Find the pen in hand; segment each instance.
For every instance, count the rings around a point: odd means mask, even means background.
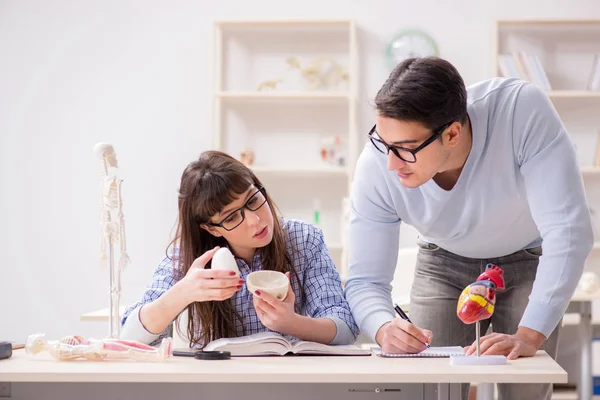
[[[403,319],[412,324],[412,322],[409,318],[400,307],[396,304],[394,304],[394,309],[399,316]],[[430,344],[426,342],[424,342],[427,348],[430,348]]]

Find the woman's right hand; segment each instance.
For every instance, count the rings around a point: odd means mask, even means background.
[[[212,301],[222,301],[232,297],[243,285],[244,281],[236,276],[235,272],[227,270],[219,270],[205,269],[206,264],[210,261],[219,247],[206,252],[195,260],[189,269],[185,277],[176,284],[182,296],[186,299],[186,303]]]

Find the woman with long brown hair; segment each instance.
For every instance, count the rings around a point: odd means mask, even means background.
[[[187,310],[188,318],[187,335],[192,345],[203,347],[211,341],[219,338],[241,336],[266,331],[278,332],[287,337],[330,344],[351,344],[358,336],[358,329],[342,291],[340,278],[330,257],[321,230],[307,223],[278,217],[274,203],[264,186],[249,168],[225,153],[207,150],[199,159],[189,164],[182,175],[178,203],[179,214],[176,234],[141,301],[127,308],[122,321],[123,327],[121,337],[148,343],[154,343],[166,336],[170,325],[181,312]],[[263,292],[251,293],[244,284],[247,274],[259,270],[284,271],[290,280],[288,295],[281,301]],[[219,247],[228,247],[234,255],[240,272],[239,278],[232,271],[210,269],[211,259]]]

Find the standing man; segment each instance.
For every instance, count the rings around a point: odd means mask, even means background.
[[[546,95],[533,84],[515,79],[491,79],[466,88],[462,78],[453,65],[440,58],[407,59],[395,68],[375,98],[377,113],[376,124],[369,133],[369,140],[358,160],[352,192],[349,240],[349,275],[345,288],[346,295],[360,329],[379,344],[385,352],[410,353],[423,351],[426,342],[436,346],[456,345],[469,346],[468,353],[474,353],[475,327],[461,322],[456,315],[457,301],[463,288],[475,281],[488,263],[496,264],[504,270],[506,289],[498,293],[495,312],[491,319],[482,321],[482,332],[486,332],[491,321],[493,333],[481,339],[481,354],[504,354],[510,359],[533,355],[541,348],[555,358],[558,344],[558,325],[576,288],[593,241],[591,221],[574,147],[560,119]],[[391,283],[397,262],[400,222],[414,226],[419,233],[419,251],[411,294],[410,317],[414,325],[395,317],[391,296]],[[550,399],[552,390],[549,384],[501,384],[499,388],[500,399]]]

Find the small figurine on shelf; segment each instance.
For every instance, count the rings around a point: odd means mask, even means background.
[[[306,81],[309,90],[325,90],[336,89],[341,82],[348,82],[349,75],[338,62],[331,57],[316,57],[303,66],[298,57],[288,57],[286,61],[288,65],[291,69],[298,69],[301,75]]]
[[[245,165],[248,167],[252,166],[254,164],[254,160],[255,156],[254,155],[254,151],[250,148],[244,148],[241,153],[240,156],[240,161]]]
[[[326,163],[338,166],[344,166],[346,162],[345,160],[344,153],[342,147],[342,140],[340,136],[330,136],[321,139],[321,147],[320,152],[321,160]]]
[[[70,336],[66,336],[57,341],[46,341],[45,334],[39,333],[29,335],[25,348],[26,353],[30,358],[34,358],[44,351],[48,352],[53,358],[59,361],[70,361],[79,360],[98,361],[123,360],[146,361],[164,361],[168,359],[172,356],[172,338],[164,338],[159,347],[154,347],[135,341],[108,338],[100,340],[92,339],[87,340],[80,336],[74,335]]]
[[[506,357],[501,355],[482,356],[480,352],[480,321],[490,318],[494,312],[496,300],[496,291],[500,291],[505,289],[505,283],[502,269],[496,265],[490,263],[486,265],[485,271],[479,275],[476,281],[469,285],[464,289],[459,297],[457,305],[457,315],[460,320],[466,324],[476,324],[476,336],[475,340],[476,344],[477,357],[451,357],[451,363],[459,365],[491,365],[506,364]]]
[[[280,78],[277,79],[262,81],[258,86],[257,90],[260,91],[269,90],[273,90],[277,89],[277,85],[281,83],[284,80]]]
[[[585,271],[582,275],[578,284],[577,289],[578,290],[584,293],[589,294],[593,293],[600,289],[600,280],[598,276],[595,272],[589,271]]]

